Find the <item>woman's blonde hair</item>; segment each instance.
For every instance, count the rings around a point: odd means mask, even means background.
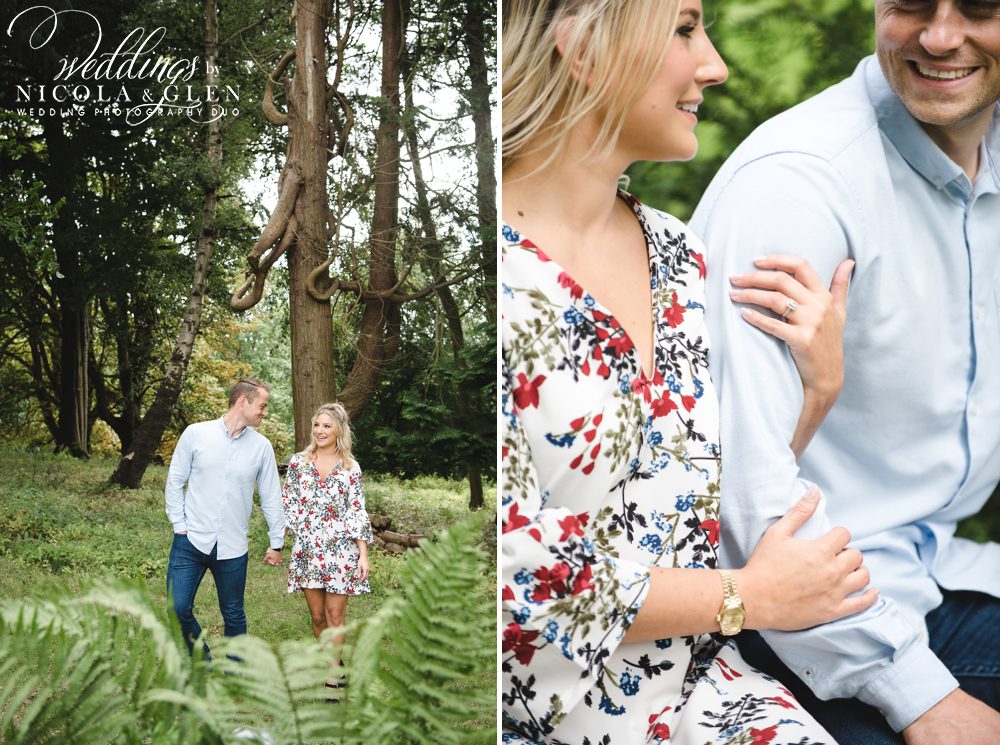
[[[558,157],[566,144],[568,131],[595,111],[603,112],[602,125],[586,157],[603,157],[613,148],[628,112],[651,83],[666,54],[680,10],[680,0],[505,0],[502,36],[502,156],[504,167],[531,152],[552,149],[539,170]],[[556,51],[557,39],[563,51]]]
[[[326,414],[332,419],[336,427],[335,447],[345,468],[353,468],[356,464],[352,455],[352,436],[349,416],[344,406],[338,402],[323,404],[317,409],[312,418],[313,426],[321,414]],[[317,444],[314,434],[310,433],[311,441],[303,453],[308,459],[312,459],[317,451]]]

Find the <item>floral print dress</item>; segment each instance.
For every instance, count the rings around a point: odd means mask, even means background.
[[[703,307],[705,267],[702,248],[681,222],[621,194],[637,215],[647,241],[653,302],[654,372],[644,373],[632,342],[615,317],[529,239],[507,225],[503,227],[502,560],[502,689],[504,742],[545,742],[595,745],[649,743],[833,743],[832,739],[777,682],[751,669],[739,655],[733,642],[712,634],[621,644],[624,634],[647,596],[650,567],[716,567],[719,536],[720,456],[717,401],[708,371],[708,344]],[[614,261],[614,247],[608,247],[607,261]]]
[[[359,551],[356,541],[372,542],[372,530],[365,508],[361,471],[356,463],[350,470],[338,465],[323,479],[314,463],[302,453],[297,453],[290,460],[282,492],[282,504],[287,527],[295,536],[291,557],[288,581],[288,592],[306,588],[322,589],[334,594],[353,595],[371,592],[368,580],[358,581],[357,574]]]

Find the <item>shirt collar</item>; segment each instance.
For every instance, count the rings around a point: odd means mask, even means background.
[[[227,438],[234,439],[232,440],[240,439],[247,431],[248,427],[245,427],[237,434],[235,436],[231,435],[225,422],[224,417],[220,417],[217,421],[225,434]]]
[[[946,188],[964,199],[972,195],[973,187],[964,171],[936,145],[909,112],[887,82],[876,58],[872,56],[865,60],[865,80],[869,96],[877,116],[880,129],[910,166],[939,190]],[[1000,192],[1000,104],[996,104],[991,123],[981,147],[980,167],[975,186],[978,193]]]

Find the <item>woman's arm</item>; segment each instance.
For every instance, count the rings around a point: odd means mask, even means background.
[[[855,597],[848,596],[867,587],[870,578],[858,549],[845,548],[851,536],[845,528],[835,528],[817,540],[796,539],[793,534],[812,516],[818,502],[818,493],[814,488],[766,531],[746,566],[732,572],[746,611],[744,628],[790,630],[806,628],[864,610],[875,602],[879,593],[873,588]],[[718,572],[704,569],[652,568],[649,596],[625,636],[626,643],[717,631],[719,626],[715,619],[723,600],[722,582]]]
[[[843,333],[846,314],[846,297],[854,260],[845,260],[839,264],[828,291],[808,261],[798,257],[783,255],[772,255],[755,260],[755,265],[764,271],[751,272],[729,278],[734,287],[729,296],[736,302],[765,308],[780,316],[776,318],[749,307],[744,307],[741,312],[747,322],[787,343],[802,381],[803,391],[803,406],[790,446],[798,459],[839,396],[844,376],[843,351]]]

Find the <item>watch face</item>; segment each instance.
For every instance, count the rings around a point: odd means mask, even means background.
[[[745,618],[745,611],[743,607],[739,605],[737,606],[725,607],[721,612],[719,617],[720,629],[720,633],[727,636],[735,635],[741,631]]]

